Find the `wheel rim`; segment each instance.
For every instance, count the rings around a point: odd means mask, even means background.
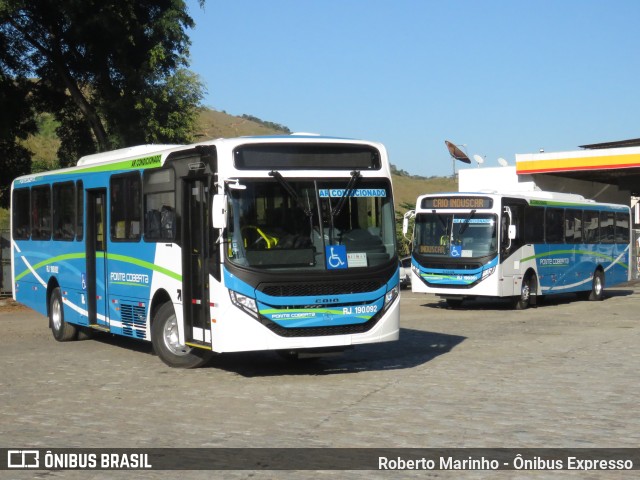
[[[165,324],[163,331],[163,341],[168,350],[174,355],[181,356],[187,355],[191,349],[185,345],[180,343],[179,339],[178,324],[174,314]]]
[[[596,275],[594,279],[594,292],[596,296],[600,296],[602,293],[603,288],[602,279],[600,275]]]
[[[60,330],[62,323],[62,310],[61,305],[59,299],[55,298],[52,305],[51,318],[53,328],[57,331]]]
[[[529,281],[527,281],[523,283],[521,293],[521,299],[522,303],[526,303],[529,301],[530,295],[530,290]]]

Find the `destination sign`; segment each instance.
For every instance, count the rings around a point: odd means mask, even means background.
[[[458,196],[448,196],[444,197],[429,197],[422,200],[421,208],[426,209],[490,209],[493,205],[493,199],[486,197]]]

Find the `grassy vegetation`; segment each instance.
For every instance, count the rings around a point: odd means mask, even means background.
[[[238,116],[229,115],[225,112],[221,112],[209,109],[203,108],[200,112],[194,135],[197,141],[201,141],[219,138],[231,138],[241,136],[285,134],[291,133],[287,128],[270,122],[266,122],[254,117],[248,115]]]
[[[0,230],[4,230],[9,228],[10,223],[8,210],[3,208],[0,208]]]

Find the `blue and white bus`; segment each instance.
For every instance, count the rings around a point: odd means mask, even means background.
[[[83,157],[75,167],[20,177],[12,183],[12,270],[15,299],[48,317],[54,337],[60,341],[74,340],[80,332],[102,331],[153,342],[155,352],[169,366],[190,368],[202,365],[214,353],[272,349],[292,358],[300,354],[320,354],[360,344],[397,340],[399,332],[398,264],[390,167],[385,148],[379,143],[294,134],[285,136],[221,139],[188,146],[141,146]]]
[[[403,230],[407,235],[409,218],[415,215],[412,250],[412,291],[432,293],[444,298],[451,307],[459,306],[463,300],[485,297],[507,297],[513,300],[515,308],[523,309],[536,302],[539,296],[573,292],[592,300],[602,300],[605,285],[612,286],[630,280],[630,208],[622,205],[595,203],[578,195],[547,192],[508,194],[484,193],[448,193],[423,195],[417,198],[416,209],[405,215]]]

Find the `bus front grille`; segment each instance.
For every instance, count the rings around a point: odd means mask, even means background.
[[[337,295],[372,292],[382,287],[380,282],[373,280],[366,281],[360,281],[333,283],[299,283],[275,284],[260,285],[257,289],[266,295],[276,297]]]
[[[481,263],[463,263],[453,262],[449,263],[441,262],[421,262],[421,266],[427,269],[442,270],[451,270],[449,271],[457,270],[477,270],[483,267]]]

